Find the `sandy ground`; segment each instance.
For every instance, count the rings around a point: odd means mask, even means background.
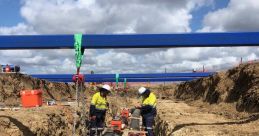
[[[231,135],[229,136],[246,135],[259,136],[259,63],[244,65],[213,75],[214,76],[183,83],[179,85],[169,85],[168,87],[158,86],[150,86],[152,91],[166,100],[158,99],[158,113],[155,130],[157,136],[205,136],[212,136]],[[55,106],[49,107],[44,105],[43,107],[28,109],[23,109],[16,111],[5,110],[0,112],[0,136],[31,136],[35,135],[40,136],[70,136],[72,131],[73,117],[73,107]],[[26,89],[35,89],[40,88],[44,90],[43,97],[45,101],[51,99],[59,101],[72,101],[75,94],[75,87],[69,84],[53,83],[32,78],[28,76],[20,74],[2,74],[0,77],[0,107],[11,106],[20,106],[20,91]],[[134,98],[129,99],[116,94],[109,98],[111,109],[107,115],[106,121],[109,122],[112,116],[120,112],[120,108],[132,108],[137,101],[135,97],[137,88],[130,88],[129,95]],[[82,135],[82,125],[79,125],[80,120],[77,120],[77,135]],[[89,91],[86,91],[86,94],[80,96],[90,96]],[[89,97],[87,97],[87,103],[89,106],[90,101]],[[78,116],[82,115],[78,109]],[[179,101],[181,99],[185,101]]]
[[[41,136],[50,136],[48,135],[57,136],[61,136],[72,135],[73,113],[74,110],[70,107],[64,106],[42,106],[44,107],[30,108],[22,108],[19,110],[14,111],[10,110],[4,110],[0,111],[0,135],[3,136],[36,136],[34,135]]]
[[[229,103],[211,104],[205,103],[201,101],[193,101],[187,102],[176,100],[163,100],[159,99],[157,104],[158,114],[156,122],[157,125],[155,130],[157,136],[191,136],[223,136],[259,136],[259,113],[250,114],[252,113],[240,112],[236,111],[235,107],[235,103],[227,104]],[[118,97],[111,99],[112,103],[118,103],[117,105],[118,107],[131,106],[139,101],[135,99],[126,100],[125,98]]]
[[[197,136],[219,136],[223,135],[230,136],[244,136],[248,135],[255,136],[259,136],[259,114],[250,114],[243,112],[237,112],[235,109],[234,104],[226,104],[210,105],[198,101],[194,102],[187,102],[172,100],[158,100],[157,110],[158,108],[158,118],[156,121],[157,127],[156,125],[157,136],[190,136],[188,135]],[[71,135],[72,130],[73,116],[71,107],[57,106],[44,106],[44,107],[28,109],[21,109],[17,111],[6,110],[4,111],[0,111],[0,132],[1,136],[30,136],[37,135],[41,136],[50,135]],[[121,108],[126,106],[130,108],[133,104],[137,102],[137,99],[127,99],[123,97],[110,98],[111,104],[119,103],[114,106]],[[108,121],[111,118],[107,118]]]
[[[241,136],[245,135],[258,136],[259,134],[259,114],[237,113],[232,105],[216,105],[218,106],[200,104],[199,102],[195,103],[193,102],[189,104],[180,101],[168,100],[159,100],[157,105],[160,120],[169,125],[168,126],[167,135],[182,136],[190,136],[188,135],[197,136],[219,136],[223,135],[232,136]],[[211,108],[206,108],[210,106]]]

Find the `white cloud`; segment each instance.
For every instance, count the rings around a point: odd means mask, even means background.
[[[213,32],[218,31],[216,32],[229,31],[259,31],[259,22],[256,20],[259,20],[259,14],[257,14],[259,11],[259,1],[257,0],[230,0],[230,1],[227,7],[225,8],[220,9],[216,11],[208,13],[205,17],[203,21],[204,25],[202,29],[197,31],[206,32]]]
[[[110,1],[82,0],[22,0],[21,14],[25,21],[12,27],[0,27],[0,34],[56,34],[79,33],[77,32],[88,33],[161,33],[184,32],[190,32],[191,30],[189,22],[192,18],[190,12],[198,7],[212,3],[205,0],[196,0],[192,1],[184,0],[164,0],[160,1],[152,0],[136,0],[128,1],[114,0]],[[37,72],[36,70],[30,71],[31,68],[35,68],[41,73],[68,73],[75,68],[74,63],[74,54],[72,50],[54,50],[56,51],[44,50],[42,51],[35,50],[31,51],[1,51],[0,56],[4,57],[2,63],[12,63],[20,65],[29,73],[33,72]],[[165,51],[167,49],[149,49],[135,50],[133,50],[120,52],[112,50],[97,51],[95,50],[87,50],[85,56],[82,70],[86,71],[95,70],[101,72],[139,72],[137,71],[143,72],[147,71],[147,64],[142,62],[148,62],[142,58],[144,53]],[[139,70],[135,68],[139,66]]]
[[[28,50],[3,50],[5,51],[0,51],[1,55],[1,56],[5,57],[9,57],[12,53],[16,58],[27,58],[32,57],[32,52]]]
[[[45,34],[46,33],[76,33],[80,32],[85,33],[158,33],[181,32],[190,32],[191,30],[189,23],[192,18],[191,12],[195,7],[204,5],[212,2],[212,0],[208,1],[204,0],[195,0],[191,1],[183,0],[161,0],[163,1],[147,0],[140,1],[138,0],[134,0],[126,2],[119,0],[113,0],[108,2],[104,1],[88,0],[89,1],[81,0],[66,0],[68,1],[60,0],[24,0],[21,10],[22,15],[29,25],[34,27],[37,32]]]
[[[191,12],[203,6],[209,6],[213,5],[213,0],[163,0],[159,1],[155,0],[133,0],[129,1],[115,0],[104,1],[90,0],[23,0],[23,4],[21,8],[21,14],[25,21],[12,27],[0,27],[0,34],[71,34],[80,32],[88,34],[93,33],[161,33],[191,32],[190,23],[192,16]],[[259,50],[255,48],[177,48],[175,49],[134,49],[126,50],[122,49],[106,50],[86,50],[82,70],[85,74],[93,70],[97,73],[145,73],[164,72],[165,67],[168,72],[175,72],[190,71],[193,69],[201,69],[204,64],[207,69],[216,70],[232,66],[239,61],[241,56],[246,60],[259,58]],[[74,50],[30,50],[16,51],[0,51],[0,62],[4,63],[21,65],[23,71],[30,73],[75,73]],[[208,14],[204,20],[204,28],[200,31],[227,31],[232,30],[231,21],[224,21],[225,18],[229,18],[228,12],[232,10],[237,10],[244,11],[234,7],[239,5],[232,1],[230,5],[226,8]],[[245,4],[244,8],[255,5],[252,11],[256,10],[256,4]],[[233,17],[233,22],[242,22],[242,17],[239,21],[237,17]],[[243,25],[236,25],[237,28],[243,28]],[[236,0],[241,3],[245,3],[240,0]],[[221,16],[222,20],[217,17]],[[252,21],[256,24],[258,22]]]
[[[259,21],[255,21],[259,19],[259,14],[255,14],[259,12],[259,0],[230,0],[227,7],[211,12],[206,15],[203,20],[203,28],[197,31],[200,32],[230,32],[255,31],[259,31]],[[218,48],[213,51],[208,52],[212,54],[205,54],[207,56],[215,57],[222,61],[208,60],[208,64],[214,65],[210,68],[216,69],[220,69],[232,66],[233,63],[238,64],[242,56],[244,62],[250,61],[259,58],[259,53],[257,47],[249,47],[231,48],[227,48],[221,47],[223,48]],[[218,62],[220,64],[214,64],[212,63]],[[216,66],[221,64],[223,66]]]
[[[11,27],[1,27],[0,25],[0,35],[21,35],[32,34],[36,34],[36,33],[33,28],[32,26],[27,25],[23,23],[20,23],[15,26]]]

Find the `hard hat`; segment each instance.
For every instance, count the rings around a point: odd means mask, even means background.
[[[138,90],[138,92],[140,95],[144,93],[146,92],[144,91],[148,90],[144,87],[140,87]]]
[[[111,87],[108,85],[106,84],[102,86],[102,88],[108,91],[111,91]]]

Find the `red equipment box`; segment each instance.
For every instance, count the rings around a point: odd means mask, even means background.
[[[21,100],[23,108],[24,107],[37,107],[42,106],[43,101],[42,100],[42,90],[24,90],[20,92],[21,96]]]
[[[145,136],[147,135],[143,132],[130,132],[129,131],[128,136]]]
[[[115,130],[119,130],[118,131],[122,130],[122,121],[120,120],[112,120],[110,123],[111,127]]]
[[[126,117],[128,120],[129,114],[129,110],[127,109],[123,109],[121,112],[121,116],[124,117]]]

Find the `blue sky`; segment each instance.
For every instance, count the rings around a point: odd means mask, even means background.
[[[7,27],[14,26],[20,22],[22,22],[25,20],[21,17],[20,10],[22,4],[21,0],[1,0],[0,3],[0,16],[1,20],[0,23],[0,27]],[[213,6],[204,6],[200,8],[197,10],[195,10],[192,12],[193,18],[191,21],[191,25],[192,31],[195,31],[202,28],[202,20],[204,16],[205,15],[209,12],[215,11],[215,10],[226,7],[229,2],[229,0],[216,0],[213,2],[215,2]]]
[[[204,6],[202,7],[197,10],[195,10],[192,12],[193,18],[191,22],[191,26],[192,30],[196,31],[197,30],[202,28],[202,22],[203,18],[207,13],[218,10],[219,9],[227,7],[227,6],[229,2],[229,0],[214,0],[214,5],[212,6]]]
[[[0,26],[7,26],[7,27],[16,25],[18,23],[23,21],[23,20],[20,14],[21,1],[19,0],[1,0],[0,3],[0,16],[1,20],[0,22]]]

